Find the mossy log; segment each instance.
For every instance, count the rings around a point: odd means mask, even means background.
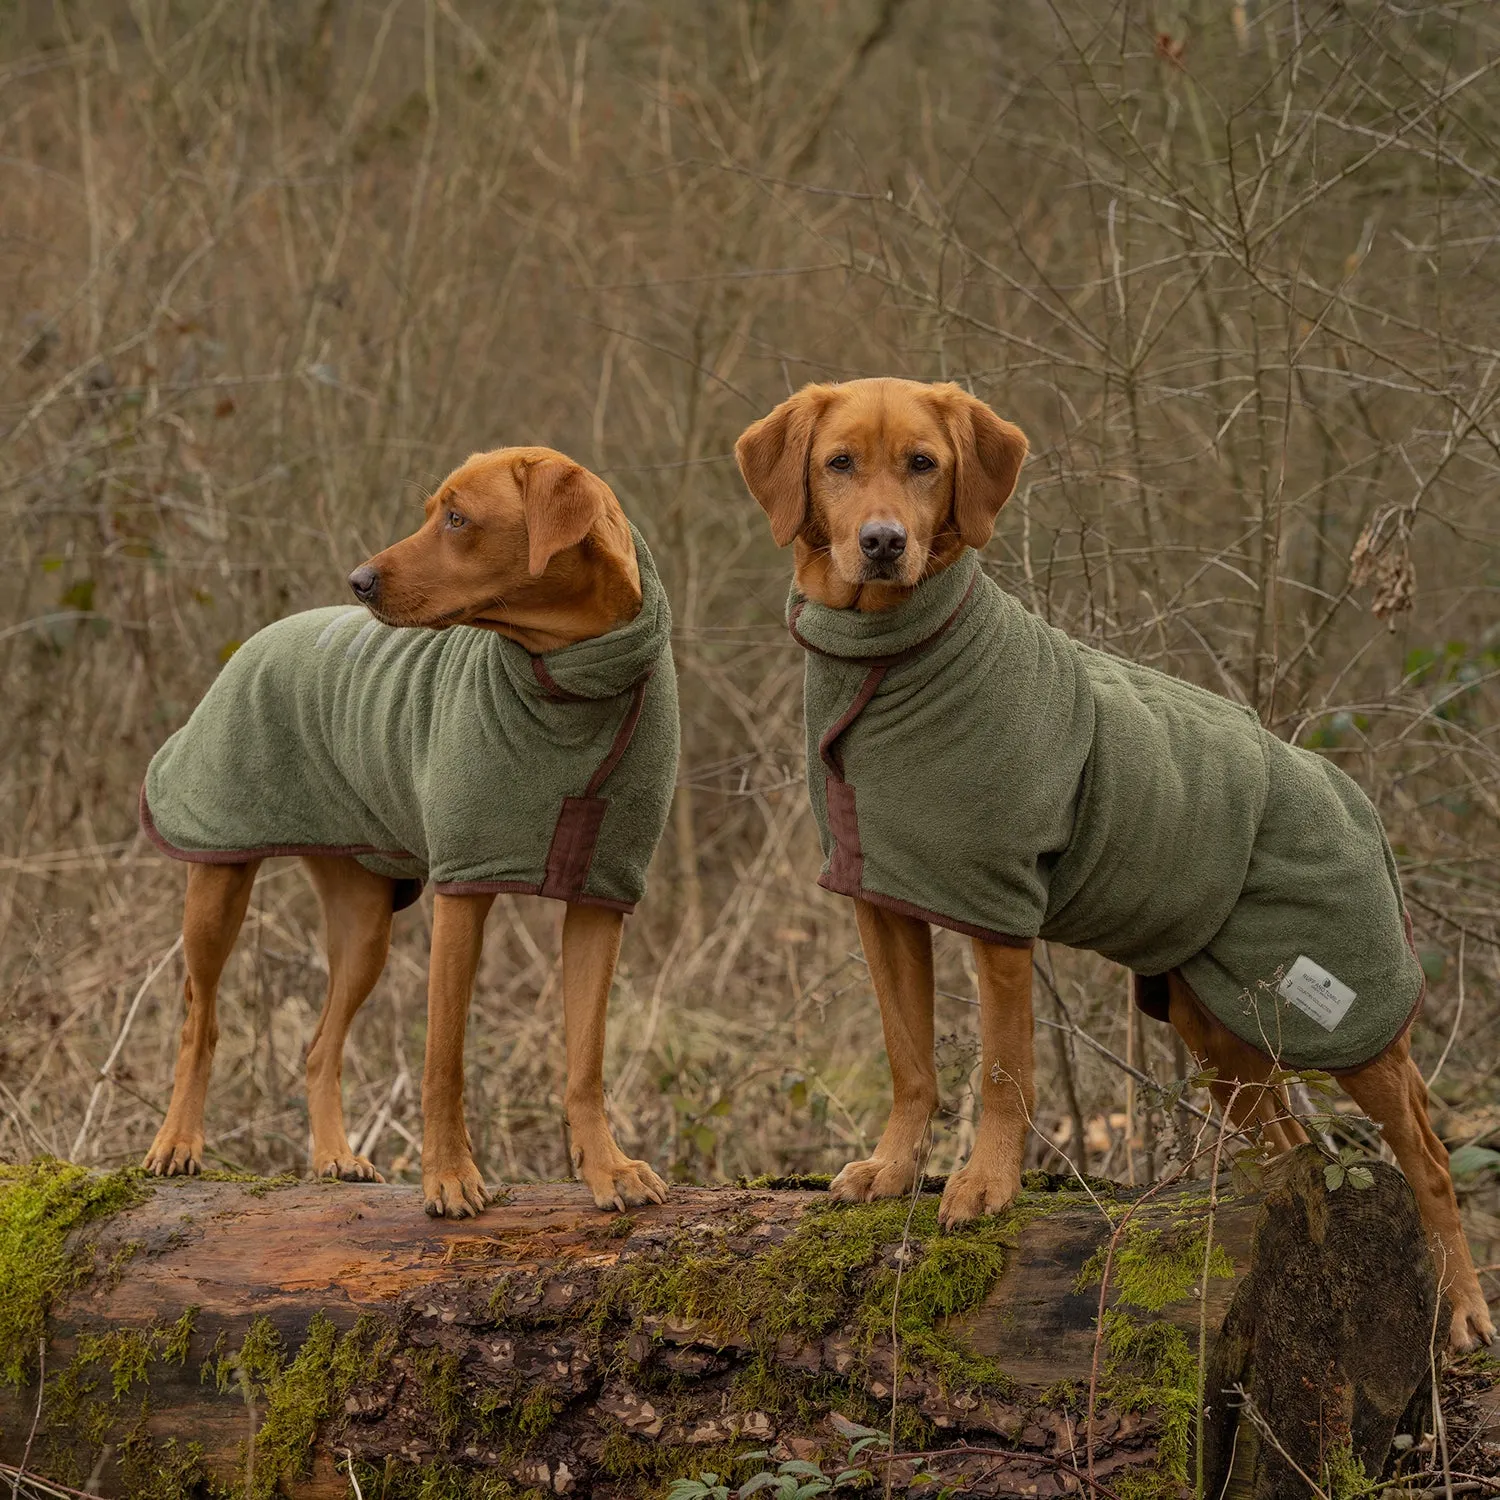
[[[355,1479],[365,1500],[554,1494],[643,1497],[706,1469],[735,1481],[785,1458],[838,1461],[858,1424],[890,1431],[905,1456],[970,1445],[970,1454],[863,1459],[906,1493],[924,1467],[966,1495],[1095,1493],[1131,1499],[1182,1494],[1194,1461],[1200,1338],[1216,1368],[1240,1374],[1258,1317],[1240,1293],[1275,1271],[1251,1266],[1259,1219],[1278,1193],[1221,1197],[1210,1226],[1207,1188],[1195,1182],[1148,1197],[1098,1182],[1086,1192],[1036,1173],[1012,1211],[951,1236],[936,1232],[936,1195],[874,1205],[833,1206],[822,1191],[780,1185],[675,1190],[667,1204],[618,1217],[598,1212],[576,1184],[519,1186],[476,1222],[430,1222],[412,1187],[191,1180],[144,1184],[122,1176],[106,1211],[81,1228],[64,1212],[72,1267],[51,1306],[41,1401],[34,1354],[23,1386],[0,1386],[0,1456],[64,1483],[100,1495],[350,1497]],[[1379,1300],[1428,1309],[1434,1294],[1418,1236],[1415,1256],[1371,1250]],[[1318,1283],[1309,1209],[1281,1208],[1299,1222],[1275,1240],[1278,1256],[1299,1244],[1303,1294]],[[1383,1369],[1382,1410],[1413,1361],[1414,1320],[1404,1319]],[[1210,1466],[1228,1459],[1223,1412],[1211,1403]],[[1360,1196],[1348,1188],[1317,1210],[1325,1226]],[[1396,1173],[1376,1171],[1382,1202],[1406,1189]],[[1328,1255],[1360,1259],[1361,1244],[1328,1237]],[[1339,1375],[1340,1348],[1319,1350],[1323,1374]],[[20,1200],[0,1201],[0,1242]],[[1218,1334],[1234,1301],[1232,1352]],[[1268,1363],[1256,1361],[1263,1395],[1275,1384]],[[1110,1265],[1103,1328],[1097,1322],[1105,1264]],[[1366,1343],[1383,1347],[1393,1338],[1370,1323]],[[24,1346],[0,1353],[28,1364]]]

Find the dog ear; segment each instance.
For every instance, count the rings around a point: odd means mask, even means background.
[[[954,520],[964,544],[981,549],[989,542],[999,512],[1012,494],[1029,447],[1022,430],[997,416],[987,405],[954,384],[943,389],[946,421],[956,454],[953,497]]]
[[[517,478],[520,485],[528,537],[528,571],[533,578],[541,575],[555,555],[582,540],[605,513],[612,493],[600,478],[571,460],[549,457],[517,465]]]
[[[794,540],[806,522],[809,497],[807,469],[816,423],[831,394],[831,387],[810,383],[745,430],[736,443],[736,459],[747,488],[766,513],[778,548]]]

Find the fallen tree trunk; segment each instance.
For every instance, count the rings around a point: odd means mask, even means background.
[[[1247,1373],[1260,1303],[1252,1252],[1263,1214],[1276,1226],[1278,1255],[1300,1245],[1299,1294],[1313,1297],[1322,1274],[1348,1331],[1359,1326],[1360,1275],[1369,1305],[1411,1310],[1364,1333],[1365,1350],[1333,1419],[1353,1458],[1377,1469],[1424,1375],[1436,1290],[1404,1180],[1377,1166],[1375,1187],[1330,1195],[1310,1149],[1297,1172],[1267,1194],[1221,1200],[1211,1222],[1206,1186],[1195,1182],[1149,1196],[1095,1183],[1088,1192],[1036,1173],[1013,1211],[954,1235],[936,1234],[936,1197],[855,1207],[830,1205],[825,1192],[769,1186],[675,1190],[668,1204],[617,1217],[598,1212],[576,1184],[520,1186],[476,1222],[430,1222],[411,1187],[190,1180],[121,1186],[130,1204],[71,1231],[68,1251],[92,1269],[52,1307],[43,1382],[0,1388],[0,1456],[83,1491],[168,1499],[226,1489],[248,1496],[350,1496],[352,1473],[365,1499],[539,1493],[640,1497],[706,1469],[736,1482],[780,1460],[840,1461],[863,1429],[894,1430],[896,1451],[911,1456],[969,1444],[968,1453],[889,1459],[869,1445],[858,1462],[891,1474],[901,1494],[925,1467],[964,1494],[1116,1494],[1128,1474],[1162,1496],[1179,1492],[1194,1466],[1200,1339],[1223,1380],[1256,1381],[1266,1410],[1286,1408],[1267,1341]],[[1328,1224],[1354,1210],[1383,1235],[1375,1287],[1347,1235],[1319,1259]],[[1232,1411],[1210,1391],[1206,1478],[1224,1472],[1235,1449]],[[1332,1345],[1315,1351],[1324,1380],[1338,1387],[1345,1353]],[[1263,1459],[1244,1493],[1280,1494]],[[1338,1413],[1358,1406],[1362,1425],[1353,1435]]]

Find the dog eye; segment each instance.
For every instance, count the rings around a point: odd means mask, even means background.
[[[913,471],[924,472],[931,470],[936,466],[934,460],[928,455],[921,453],[916,453],[911,456],[910,466]]]
[[[841,472],[847,472],[852,468],[853,464],[851,456],[847,454],[837,454],[829,459],[827,465],[828,467]]]
[[[459,512],[452,510],[448,510],[446,518],[446,524],[449,529],[458,529],[467,524],[467,518]]]

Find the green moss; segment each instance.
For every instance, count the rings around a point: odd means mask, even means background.
[[[488,1310],[496,1322],[503,1322],[507,1314],[509,1296],[516,1279],[513,1273],[507,1272],[500,1276],[493,1287],[488,1302]]]
[[[525,1443],[531,1443],[546,1433],[554,1423],[563,1406],[560,1396],[550,1388],[545,1385],[534,1387],[515,1409],[515,1429]]]
[[[100,1366],[75,1358],[63,1369],[48,1377],[43,1398],[43,1424],[48,1435],[48,1473],[65,1484],[75,1484],[87,1477],[93,1458],[108,1440],[117,1420],[117,1409],[99,1393]],[[81,1450],[88,1462],[80,1464],[75,1450]]]
[[[1354,1455],[1350,1438],[1346,1435],[1325,1454],[1322,1487],[1330,1500],[1358,1500],[1375,1492],[1381,1487],[1366,1474],[1363,1463]]]
[[[395,1326],[387,1320],[370,1314],[361,1314],[354,1325],[339,1341],[331,1362],[331,1376],[338,1396],[346,1396],[357,1384],[371,1384],[380,1379],[389,1367],[399,1341]]]
[[[597,1461],[597,1472],[623,1488],[626,1493],[644,1500],[665,1494],[675,1479],[696,1477],[702,1471],[714,1472],[730,1481],[737,1477],[748,1477],[759,1465],[759,1461],[740,1458],[744,1445],[686,1445],[664,1444],[636,1439],[621,1428],[616,1428],[607,1435]]]
[[[200,1173],[199,1181],[225,1183],[237,1183],[243,1185],[249,1196],[259,1198],[279,1189],[297,1185],[303,1180],[294,1173],[285,1173],[267,1177],[251,1172],[219,1169]]]
[[[826,1192],[833,1180],[831,1174],[764,1174],[751,1178],[742,1178],[738,1185],[746,1189],[768,1191],[822,1190]]]
[[[120,1401],[136,1383],[145,1383],[161,1337],[155,1328],[142,1329],[114,1329],[98,1334],[84,1334],[78,1338],[76,1361],[81,1366],[95,1364],[108,1367],[111,1376],[113,1400]]]
[[[493,1469],[477,1470],[443,1462],[406,1463],[390,1457],[382,1467],[356,1462],[354,1469],[361,1493],[369,1500],[550,1500],[550,1491],[519,1485]]]
[[[740,1412],[760,1410],[807,1432],[821,1429],[832,1409],[852,1420],[885,1432],[891,1424],[891,1402],[875,1400],[862,1386],[839,1377],[805,1375],[758,1355],[736,1376],[733,1385],[733,1408]],[[912,1405],[896,1403],[897,1443],[903,1451],[933,1446],[937,1436],[935,1427]],[[828,1458],[843,1453],[837,1439],[829,1439]]]
[[[1164,1228],[1132,1223],[1116,1248],[1110,1267],[1111,1285],[1119,1301],[1154,1313],[1171,1304],[1198,1295],[1203,1275],[1208,1228],[1202,1223],[1181,1222]],[[1108,1243],[1100,1245],[1080,1270],[1073,1289],[1080,1293],[1100,1283],[1108,1253]],[[1215,1243],[1209,1253],[1209,1275],[1216,1278],[1233,1278],[1234,1263],[1222,1245]]]
[[[143,1419],[125,1438],[120,1447],[121,1489],[132,1500],[228,1500],[233,1492],[213,1479],[204,1467],[202,1446],[194,1441],[182,1446],[175,1437],[157,1443],[149,1437]]]
[[[214,1369],[215,1384],[221,1394],[237,1386],[249,1397],[260,1396],[281,1372],[285,1362],[285,1352],[281,1335],[267,1317],[261,1316],[253,1320],[238,1350],[232,1354],[220,1355]]]
[[[312,1446],[320,1423],[331,1413],[335,1391],[331,1375],[338,1334],[332,1322],[320,1312],[312,1319],[305,1342],[290,1363],[270,1367],[271,1341],[266,1341],[268,1403],[265,1417],[255,1437],[254,1485],[256,1494],[271,1495],[279,1482],[291,1483],[307,1472]],[[242,1359],[241,1371],[248,1371],[252,1366]],[[274,1347],[279,1351],[279,1337]]]
[[[443,1446],[449,1443],[458,1430],[464,1413],[464,1390],[457,1356],[439,1349],[431,1349],[422,1352],[414,1362],[424,1401],[434,1420],[434,1435]]]
[[[705,1245],[684,1235],[662,1258],[631,1261],[605,1282],[592,1313],[597,1329],[618,1317],[696,1320],[726,1342],[744,1343],[766,1357],[784,1337],[807,1342],[840,1327],[854,1327],[866,1349],[891,1335],[893,1318],[902,1360],[932,1372],[947,1386],[1008,1392],[1011,1387],[998,1361],[975,1355],[946,1322],[980,1304],[1005,1266],[1007,1250],[1021,1226],[1039,1214],[1083,1202],[1079,1195],[1054,1191],[1049,1181],[1044,1191],[1025,1191],[1007,1213],[978,1220],[949,1235],[938,1232],[938,1201],[931,1196],[858,1205],[827,1204],[808,1211],[784,1243],[753,1256],[737,1253],[720,1238]],[[896,1259],[904,1238],[907,1242],[904,1268]]]
[[[1110,1404],[1124,1411],[1158,1410],[1162,1422],[1157,1471],[1134,1474],[1130,1490],[1116,1485],[1123,1500],[1148,1500],[1177,1495],[1186,1483],[1189,1448],[1197,1410],[1197,1363],[1183,1330],[1160,1319],[1139,1323],[1118,1306],[1104,1313],[1105,1359],[1100,1395]]]
[[[44,1336],[47,1315],[55,1300],[81,1283],[93,1270],[90,1251],[68,1247],[68,1235],[85,1224],[110,1216],[140,1200],[147,1191],[137,1170],[98,1174],[44,1157],[22,1167],[0,1166],[0,1380],[15,1386],[23,1385],[34,1372],[39,1341]]]
[[[214,1372],[220,1392],[236,1387],[266,1399],[265,1414],[255,1438],[254,1485],[250,1500],[268,1497],[306,1475],[320,1425],[340,1410],[345,1398],[356,1384],[377,1379],[388,1364],[395,1345],[394,1329],[366,1314],[341,1338],[333,1322],[321,1311],[312,1318],[304,1341],[294,1357],[288,1359],[283,1339],[267,1318],[258,1318],[251,1324],[238,1351],[218,1358]]]
[[[200,1310],[198,1306],[194,1305],[186,1309],[163,1339],[161,1356],[164,1361],[182,1366],[186,1364],[191,1340],[195,1327],[197,1316]]]

